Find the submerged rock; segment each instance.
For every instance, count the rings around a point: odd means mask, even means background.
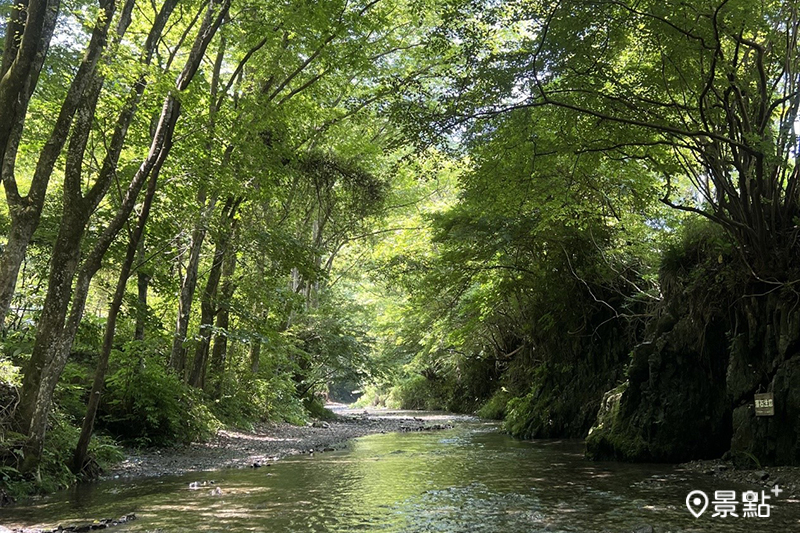
[[[77,525],[58,526],[54,529],[16,529],[12,530],[0,526],[0,533],[61,533],[65,532],[80,533],[97,530],[105,529],[116,526],[125,524],[136,519],[135,513],[131,513],[115,519],[108,518],[100,520],[96,520],[90,523]]]

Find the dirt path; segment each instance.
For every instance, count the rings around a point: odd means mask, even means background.
[[[105,474],[104,478],[172,475],[195,471],[264,466],[285,456],[311,452],[318,453],[343,448],[347,440],[369,434],[399,431],[421,431],[443,429],[450,426],[454,421],[471,419],[471,417],[446,413],[380,410],[351,410],[336,404],[329,406],[339,417],[335,420],[304,426],[295,426],[288,424],[260,424],[252,432],[229,430],[221,430],[210,442],[198,443],[183,447],[159,449],[142,452],[128,450],[126,459]]]

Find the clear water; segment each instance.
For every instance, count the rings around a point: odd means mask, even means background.
[[[582,443],[573,441],[520,442],[498,432],[493,425],[473,423],[438,432],[373,435],[352,441],[348,450],[285,459],[270,467],[188,474],[183,476],[106,481],[82,486],[49,497],[0,510],[0,523],[10,527],[53,527],[136,512],[138,520],[111,530],[128,532],[165,531],[351,532],[356,531],[403,532],[627,532],[646,523],[658,532],[711,532],[800,531],[800,504],[784,496],[772,500],[771,518],[711,518],[712,509],[696,520],[685,507],[686,495],[693,490],[743,490],[749,487],[735,486],[703,475],[683,472],[672,466],[589,462],[583,459]],[[190,491],[190,482],[214,480],[222,495],[211,495],[211,487]]]

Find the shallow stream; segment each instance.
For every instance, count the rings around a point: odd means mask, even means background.
[[[737,496],[750,487],[737,486],[699,474],[683,472],[673,466],[589,462],[584,459],[582,443],[573,441],[522,442],[501,434],[493,424],[461,423],[446,431],[381,434],[356,439],[343,451],[288,457],[269,467],[186,474],[182,476],[113,480],[78,486],[66,492],[0,510],[0,523],[9,527],[53,527],[136,513],[137,521],[110,529],[114,532],[178,531],[341,532],[364,531],[397,532],[626,532],[647,524],[657,532],[715,532],[800,531],[800,504],[784,495],[771,499],[771,518],[733,518],[712,518],[713,505],[699,518],[692,517],[684,503],[691,490],[702,490],[712,496],[715,490],[737,490]],[[199,482],[201,489],[189,489],[191,482]],[[211,494],[218,487],[222,494]]]

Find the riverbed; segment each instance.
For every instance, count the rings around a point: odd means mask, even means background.
[[[343,450],[292,456],[267,466],[146,478],[114,479],[82,485],[55,495],[0,510],[0,522],[8,527],[52,527],[135,513],[136,521],[114,527],[111,531],[129,532],[180,531],[340,532],[363,531],[400,532],[626,532],[633,531],[709,532],[800,531],[800,504],[786,495],[770,495],[770,518],[744,517],[739,504],[739,517],[712,517],[713,505],[696,519],[684,504],[690,491],[700,490],[713,497],[714,491],[735,490],[738,496],[754,487],[734,484],[669,465],[594,463],[585,460],[581,441],[519,441],[500,432],[496,424],[478,421],[461,421],[444,431],[412,431],[370,435],[350,441]]]

